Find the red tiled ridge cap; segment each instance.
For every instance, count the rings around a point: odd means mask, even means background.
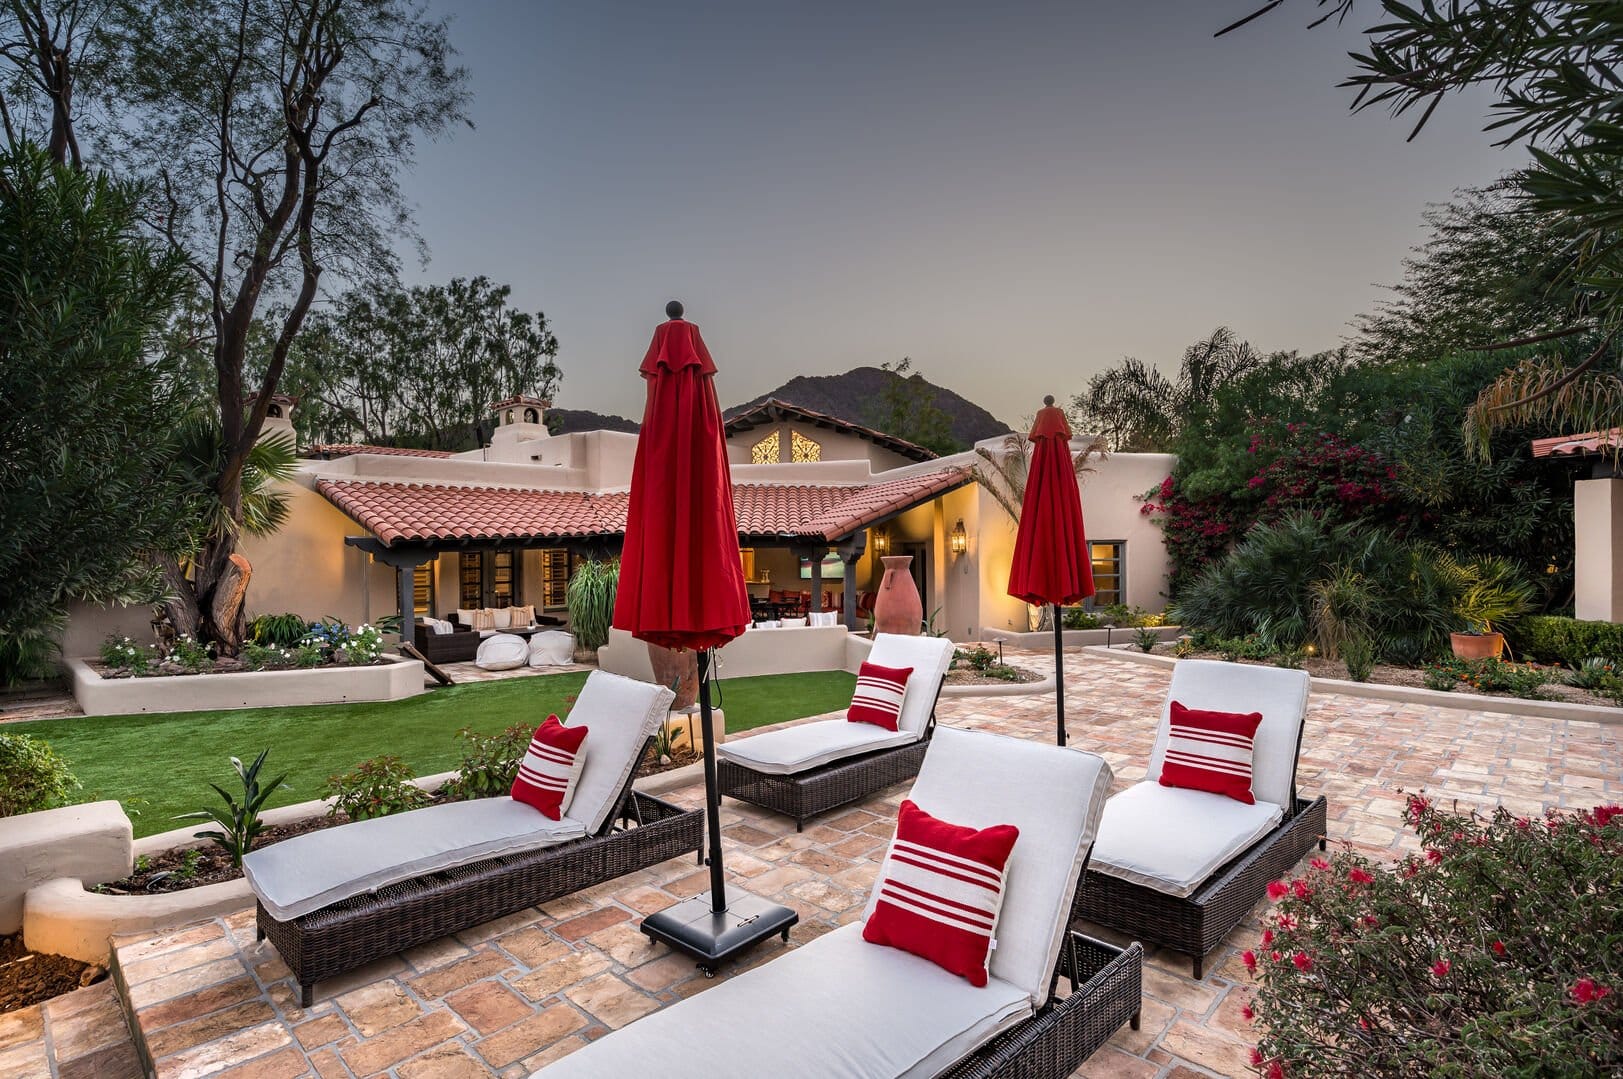
[[[368,454],[438,458],[447,458],[455,455],[453,451],[347,443],[345,444],[326,444],[309,446],[304,452],[304,456],[319,456],[334,458],[358,454]]]
[[[403,542],[492,542],[577,539],[624,533],[629,495],[624,492],[605,493],[514,488],[319,479],[316,490],[388,546]],[[968,469],[951,469],[864,485],[735,484],[734,501],[741,537],[774,537],[834,540],[969,481]]]
[[[1613,428],[1606,432],[1591,432],[1538,439],[1531,441],[1532,457],[1539,458],[1554,456],[1575,456],[1597,453],[1623,444],[1623,428]]]

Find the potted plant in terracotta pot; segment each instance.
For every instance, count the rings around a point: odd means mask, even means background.
[[[1498,658],[1504,649],[1504,637],[1494,626],[1513,620],[1533,609],[1536,594],[1533,586],[1514,563],[1502,558],[1486,558],[1468,564],[1455,566],[1455,571],[1462,586],[1453,611],[1466,625],[1466,631],[1450,634],[1453,654],[1460,659]]]

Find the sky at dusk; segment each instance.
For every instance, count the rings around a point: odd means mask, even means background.
[[[1414,144],[1406,121],[1348,111],[1346,50],[1361,40],[1349,30],[1307,32],[1313,6],[1302,0],[1222,40],[1211,34],[1260,0],[1043,4],[665,3],[435,0],[472,75],[474,129],[423,147],[405,186],[432,261],[406,270],[412,282],[482,274],[512,284],[517,305],[545,312],[561,342],[562,405],[640,416],[643,392],[635,370],[667,298],[682,298],[715,354],[722,403],[738,403],[800,374],[827,374],[910,355],[921,372],[1017,424],[1048,392],[1068,397],[1127,354],[1173,369],[1184,346],[1224,323],[1260,348],[1333,348],[1397,273],[1427,204],[1516,167],[1522,151],[1495,150],[1481,130],[1483,101],[1453,99]]]

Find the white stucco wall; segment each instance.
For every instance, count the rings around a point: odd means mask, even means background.
[[[1575,617],[1582,620],[1623,621],[1623,478],[1577,480],[1574,489],[1575,560]]]

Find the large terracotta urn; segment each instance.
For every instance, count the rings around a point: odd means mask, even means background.
[[[691,649],[678,651],[650,643],[646,644],[655,682],[674,690],[676,698],[671,707],[671,711],[682,711],[692,708],[697,701],[699,688],[697,665],[697,652]]]
[[[875,632],[908,635],[921,635],[923,614],[922,601],[910,571],[911,555],[883,556],[884,572],[874,605]]]

